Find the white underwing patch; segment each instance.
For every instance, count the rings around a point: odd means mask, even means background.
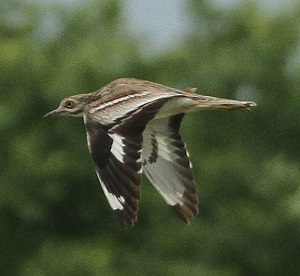
[[[162,189],[159,185],[155,185],[155,187],[164,199],[168,205],[173,206],[177,204],[183,205],[182,198],[183,200],[183,194],[179,193],[180,192],[170,193],[166,193],[164,189]]]
[[[156,119],[170,116],[175,115],[179,113],[186,112],[190,110],[191,110],[197,106],[196,104],[197,102],[193,99],[188,98],[184,97],[173,97],[175,98],[169,100],[158,112],[155,116]]]
[[[168,144],[170,141],[170,139],[168,137],[160,136],[157,135],[156,139],[157,143],[157,150],[160,156],[166,160],[173,162],[174,160],[172,156],[172,152],[168,145]]]

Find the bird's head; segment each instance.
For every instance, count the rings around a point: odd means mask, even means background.
[[[79,117],[83,116],[83,111],[88,103],[93,102],[91,101],[96,100],[89,94],[80,94],[78,95],[72,96],[64,98],[61,102],[58,108],[48,113],[43,117],[45,118],[49,117],[62,116],[75,116]]]

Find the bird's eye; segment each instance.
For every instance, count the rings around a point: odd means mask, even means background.
[[[66,108],[71,109],[75,107],[75,105],[74,101],[68,100],[67,100],[64,105]]]

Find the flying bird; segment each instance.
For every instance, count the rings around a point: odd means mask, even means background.
[[[71,96],[62,100],[58,108],[48,113],[43,117],[66,116],[76,116],[83,117],[87,133],[87,144],[95,164],[95,168],[99,181],[110,206],[124,228],[132,227],[137,220],[138,204],[140,197],[141,174],[144,173],[152,184],[170,207],[175,211],[184,222],[188,223],[198,212],[198,202],[192,168],[188,153],[179,133],[180,124],[186,112],[191,111],[211,109],[237,110],[247,110],[257,105],[253,102],[225,99],[197,94],[195,87],[184,90],[179,90],[148,81],[131,78],[120,78],[110,83],[96,92]]]

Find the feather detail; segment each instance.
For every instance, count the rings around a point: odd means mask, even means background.
[[[181,219],[187,223],[198,213],[198,202],[196,194],[196,187],[192,171],[192,165],[187,151],[179,133],[180,124],[185,112],[209,109],[238,110],[248,110],[257,104],[253,102],[224,99],[196,94],[196,88],[188,88],[184,90],[180,90],[152,82],[130,78],[122,78],[114,81],[96,92],[71,96],[63,99],[57,109],[48,113],[43,117],[66,116],[83,116],[87,132],[87,143],[94,162],[98,179],[110,206],[125,229],[133,226],[137,219],[138,205],[140,194],[141,173],[144,172],[152,184],[168,204],[178,215]]]

